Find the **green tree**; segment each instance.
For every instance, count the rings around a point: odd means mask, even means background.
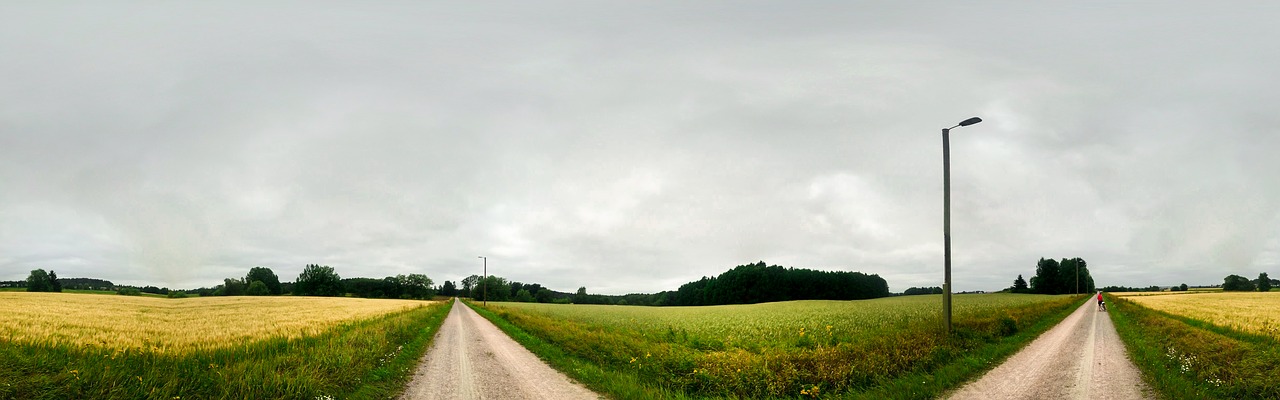
[[[481,279],[480,275],[471,275],[461,280],[462,286],[462,293],[459,294],[460,297],[466,297],[476,299],[481,298],[478,294],[478,285]]]
[[[1072,258],[1070,259],[1062,259],[1059,264],[1059,270],[1060,284],[1059,289],[1056,293],[1061,294],[1088,293],[1093,292],[1094,287],[1092,278],[1087,267],[1087,263],[1082,258]]]
[[[533,302],[534,300],[533,295],[529,293],[529,291],[525,289],[520,289],[522,290],[518,291],[515,297],[515,301],[520,302]]]
[[[554,299],[554,294],[551,290],[544,288],[538,290],[534,296],[537,302],[542,303],[551,303]]]
[[[1258,292],[1269,292],[1271,289],[1271,281],[1266,272],[1262,272],[1259,276],[1256,284]]]
[[[1028,285],[1020,273],[1016,279],[1015,279],[1012,293],[1026,293],[1030,292]]]
[[[492,275],[480,280],[475,289],[472,297],[484,301],[506,301],[510,299],[510,289],[509,284],[506,279]]]
[[[306,266],[295,281],[294,288],[294,294],[301,296],[341,296],[344,291],[341,280],[339,276],[332,267],[313,264]]]
[[[31,271],[27,279],[27,292],[48,292],[52,291],[49,274],[42,269],[37,269]]]
[[[1184,283],[1179,286],[1181,292],[1182,291],[1188,291],[1189,289],[1189,288],[1187,284]]]
[[[278,295],[282,294],[282,288],[278,277],[270,268],[264,267],[252,267],[243,282],[249,282],[262,281],[268,290],[268,294],[274,295]]]
[[[1037,264],[1036,275],[1031,279],[1030,284],[1032,292],[1040,294],[1056,294],[1060,293],[1061,287],[1059,265],[1056,260],[1041,258]]]
[[[243,280],[235,278],[225,278],[222,288],[222,295],[227,296],[240,296],[245,294],[245,290],[247,286]]]
[[[62,286],[56,274],[57,273],[50,269],[48,278],[49,284],[49,291],[54,292],[62,292]]]
[[[263,282],[259,280],[255,280],[250,283],[245,291],[245,294],[251,296],[265,296],[271,294],[270,290],[267,285]]]
[[[441,288],[441,295],[449,297],[454,297],[458,295],[458,291],[454,283],[450,281],[445,281]]]
[[[401,283],[402,294],[414,299],[426,299],[435,295],[432,287],[434,283],[430,278],[422,274],[410,274],[407,276],[401,275],[399,280]]]
[[[1223,291],[1253,291],[1255,288],[1253,282],[1242,276],[1232,274],[1224,278]]]

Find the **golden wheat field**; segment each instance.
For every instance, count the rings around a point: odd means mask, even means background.
[[[1119,293],[1115,295],[1152,309],[1203,321],[1237,330],[1280,338],[1280,291],[1266,292],[1175,292],[1179,294],[1145,295],[1138,293]]]
[[[408,300],[385,300],[345,298],[291,297],[209,297],[178,299],[126,296],[49,293],[0,292],[0,339],[18,343],[40,343],[170,353],[233,347],[269,338],[294,338],[315,335],[339,324],[426,305],[431,302]]]

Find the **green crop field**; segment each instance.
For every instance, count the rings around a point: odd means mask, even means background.
[[[999,294],[954,296],[954,333],[947,337],[940,328],[941,295],[911,296],[855,301],[799,301],[761,304],[694,307],[649,307],[507,303],[490,303],[485,314],[532,349],[547,347],[552,354],[541,354],[594,389],[622,398],[701,397],[823,397],[834,394],[850,397],[933,397],[989,368],[1073,310],[1084,297]],[[600,370],[581,372],[584,363],[599,366]]]

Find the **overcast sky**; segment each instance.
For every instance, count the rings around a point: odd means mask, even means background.
[[[332,266],[343,277],[424,273],[439,283],[481,273],[480,255],[488,256],[489,273],[558,290],[614,294],[661,291],[750,262],[880,274],[893,290],[941,285],[943,257],[941,129],[975,115],[985,122],[951,132],[952,224],[955,290],[998,290],[1033,274],[1038,258],[1083,257],[1100,285],[1220,284],[1226,275],[1280,274],[1280,26],[1280,5],[1267,2],[983,2],[549,2],[303,2],[130,3],[6,2],[0,5],[0,280],[24,279],[32,268],[54,269],[60,277],[97,277],[118,283],[185,288],[212,286],[265,265],[289,282],[310,262]]]

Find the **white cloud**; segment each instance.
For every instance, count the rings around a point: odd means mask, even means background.
[[[1278,273],[1280,189],[1275,183],[1280,120],[1274,112],[1280,54],[1255,42],[1276,35],[1274,6],[1063,4],[1001,5],[824,3],[808,8],[762,4],[414,4],[343,6],[307,3],[246,7],[236,4],[69,6],[35,3],[5,5],[0,15],[0,120],[0,279],[20,279],[34,267],[131,283],[178,287],[206,286],[264,264],[290,280],[308,263],[332,264],[344,277],[423,272],[440,282],[479,272],[478,254],[490,256],[491,273],[567,291],[582,286],[605,293],[657,291],[756,260],[799,267],[857,270],[884,275],[894,289],[938,284],[942,261],[940,128],[976,114],[986,122],[952,132],[953,234],[958,290],[998,289],[1032,273],[1038,257],[1084,257],[1103,285],[1214,284],[1227,274]]]

